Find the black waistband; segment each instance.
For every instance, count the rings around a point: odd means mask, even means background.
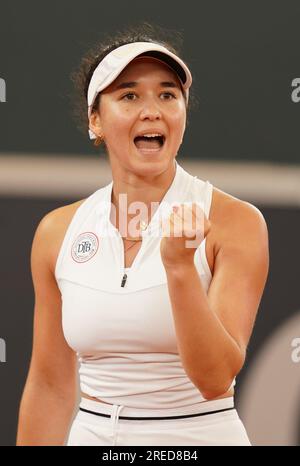
[[[217,410],[200,413],[193,414],[187,415],[172,416],[166,417],[137,417],[119,416],[119,419],[134,420],[152,420],[173,419],[177,419],[194,417],[199,416],[203,416],[217,413],[231,410],[236,409],[233,407],[229,407],[231,408],[228,408]],[[110,418],[112,416],[109,414],[105,414],[92,411],[79,407],[79,410],[88,413],[99,416]]]

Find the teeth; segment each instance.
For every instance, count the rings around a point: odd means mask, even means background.
[[[147,133],[149,134],[144,134],[143,137],[153,137],[162,136],[162,135],[158,133],[153,133],[151,134]]]

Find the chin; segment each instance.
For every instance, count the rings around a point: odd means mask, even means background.
[[[162,157],[158,159],[150,155],[149,158],[143,157],[142,159],[138,157],[138,160],[135,158],[132,159],[130,164],[133,171],[141,175],[153,175],[162,173],[170,167],[173,163],[175,157]],[[133,162],[134,159],[134,164]]]

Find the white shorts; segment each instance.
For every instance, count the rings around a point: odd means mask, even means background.
[[[232,396],[224,399],[206,401],[186,408],[156,410],[150,409],[131,408],[116,404],[110,405],[102,402],[81,398],[79,410],[72,423],[67,442],[67,446],[145,446],[179,446],[183,445],[212,446],[227,445],[242,446],[251,446],[250,442],[244,426],[234,406],[234,400]],[[192,416],[179,418],[177,416]],[[156,419],[144,419],[149,417]]]

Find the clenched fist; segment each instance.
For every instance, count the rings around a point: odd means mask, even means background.
[[[173,211],[167,219],[161,222],[162,239],[160,245],[160,251],[162,260],[165,267],[174,267],[180,265],[184,265],[193,262],[195,252],[210,230],[211,226],[210,222],[206,217],[202,209],[198,203],[185,203],[177,206],[173,207]]]

